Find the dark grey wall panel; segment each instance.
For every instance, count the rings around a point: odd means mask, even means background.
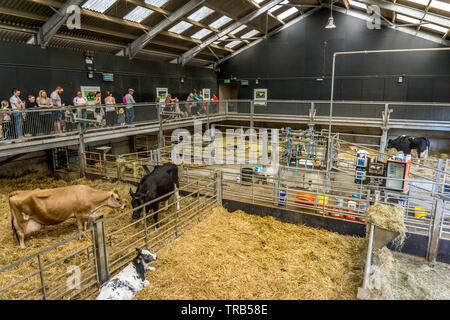
[[[223,63],[220,67],[219,81],[232,76],[250,81],[248,87],[239,86],[239,99],[252,99],[254,88],[268,88],[269,99],[311,99],[330,100],[332,56],[334,52],[362,50],[427,48],[443,47],[436,43],[384,27],[380,30],[368,30],[365,21],[339,13],[334,14],[337,26],[335,30],[324,29],[330,10],[324,9],[299,22]],[[357,100],[450,102],[450,51],[442,52],[397,53],[393,54],[366,54],[337,57],[335,92],[334,98],[338,100]],[[404,75],[404,81],[401,85],[397,81],[399,75]],[[322,76],[326,77],[324,81],[316,81]],[[254,83],[257,78],[260,78],[258,86]]]
[[[10,98],[12,87],[19,87],[22,91],[22,98],[26,98],[29,93],[38,94],[39,90],[44,89],[49,93],[58,85],[64,86],[65,91],[62,97],[64,103],[71,104],[76,90],[81,86],[101,86],[103,92],[111,90],[120,102],[126,90],[131,87],[135,89],[136,101],[141,102],[155,101],[156,87],[168,87],[170,93],[184,100],[193,88],[201,89],[210,87],[213,93],[217,93],[217,76],[215,72],[209,69],[192,67],[188,66],[184,67],[168,63],[135,59],[131,60],[127,58],[104,54],[94,55],[94,65],[97,71],[93,79],[88,79],[83,53],[62,49],[51,48],[43,49],[39,47],[18,43],[0,41],[0,99]],[[103,82],[101,72],[114,73],[115,82]],[[186,79],[184,85],[179,81],[182,76]]]

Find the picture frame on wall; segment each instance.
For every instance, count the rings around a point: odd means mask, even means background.
[[[160,98],[160,101],[165,101],[168,95],[168,88],[157,88],[156,91],[156,96]]]
[[[88,101],[88,105],[93,105],[95,101],[95,96],[97,92],[101,92],[101,87],[95,86],[81,86],[80,89],[81,90],[83,95]]]
[[[203,97],[205,101],[210,101],[211,99],[211,90],[209,89],[204,89],[202,90],[203,94]]]
[[[254,89],[254,105],[257,106],[267,106],[268,90],[266,89]]]

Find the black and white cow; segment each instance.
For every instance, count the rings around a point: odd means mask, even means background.
[[[134,194],[130,188],[130,195],[133,197],[131,202],[134,209],[173,191],[179,188],[179,184],[178,167],[174,164],[169,163],[162,166],[156,166],[153,171],[153,172],[147,175],[142,178],[135,193]],[[159,203],[165,201],[167,207],[170,196],[167,196],[145,207],[145,212],[149,213],[152,208],[154,212],[157,212],[159,208]],[[133,211],[133,219],[140,219],[143,207]],[[159,227],[158,223],[158,214],[154,214],[154,219],[157,227]],[[177,199],[179,198],[178,192],[175,193]],[[177,202],[177,210],[179,210],[179,202]]]
[[[145,272],[148,270],[155,271],[156,269],[149,264],[157,259],[157,256],[146,250],[137,249],[138,254],[131,263],[118,274],[103,285],[100,289],[100,293],[97,298],[97,300],[132,300],[138,292],[149,285],[149,283],[145,277]]]
[[[430,148],[430,142],[428,138],[423,137],[419,137],[419,138],[403,135],[393,140],[391,139],[388,140],[388,148],[394,148],[398,150],[398,151],[402,151],[406,154],[411,154],[411,150],[416,149],[420,159],[425,159],[428,157],[428,153]]]

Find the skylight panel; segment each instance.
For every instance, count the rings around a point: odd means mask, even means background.
[[[432,0],[430,6],[432,8],[434,8],[445,11],[450,12],[450,3],[446,3],[442,1],[434,0]],[[408,1],[423,5],[423,6],[427,6],[429,1],[427,0],[408,0]]]
[[[349,0],[349,4],[352,6],[354,6],[365,10],[367,9],[367,5],[360,2],[355,1],[351,0]]]
[[[218,44],[223,41],[229,38],[228,36],[224,36],[218,39],[218,40],[214,42],[214,44]]]
[[[118,1],[116,0],[87,0],[82,6],[82,8],[101,13],[103,13],[115,3]]]
[[[234,41],[233,41],[227,44],[225,47],[230,48],[232,48],[236,46],[242,42],[238,40]]]
[[[194,20],[194,21],[198,22],[202,20],[214,12],[215,11],[205,6],[203,6],[203,7],[189,16],[188,19]]]
[[[254,36],[260,32],[256,30],[252,30],[250,31],[240,37],[244,39],[250,38]]]
[[[126,15],[123,19],[136,22],[139,23],[141,22],[154,12],[154,11],[147,8],[145,8],[138,6]]]
[[[179,34],[183,33],[185,31],[191,27],[192,27],[192,24],[184,21],[182,21],[177,24],[170,29],[169,28],[169,32],[171,32]]]
[[[430,23],[423,23],[423,27],[424,27],[440,32],[444,34],[448,32],[449,29],[444,27],[440,26]]]
[[[268,10],[271,13],[281,8],[283,6],[279,5],[277,5]],[[289,2],[290,1],[286,0],[281,3],[282,4],[289,4]]]
[[[414,24],[419,24],[420,22],[420,20],[410,17],[399,14],[397,14],[397,18],[398,20]]]
[[[430,6],[437,9],[445,11],[450,12],[450,3],[447,3],[440,1],[433,0]]]
[[[167,3],[170,0],[145,0],[145,3],[158,7],[160,7]]]
[[[212,33],[212,31],[207,29],[202,29],[190,37],[197,39],[202,39],[211,33]]]
[[[234,34],[235,34],[243,30],[248,26],[245,25],[240,26],[239,28],[237,28],[231,32],[229,33]]]
[[[252,0],[258,4],[262,3],[262,2],[266,0]]]
[[[289,9],[282,13],[277,16],[278,19],[283,20],[288,17],[299,11],[296,7],[293,7]]]
[[[429,1],[427,0],[408,0],[408,1],[416,3],[422,5],[427,6]],[[432,2],[434,2],[433,0]]]
[[[232,19],[226,16],[222,16],[222,17],[210,24],[209,26],[214,28],[218,29],[232,20]]]

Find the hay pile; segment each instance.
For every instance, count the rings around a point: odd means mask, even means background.
[[[374,259],[374,265],[372,265],[373,274],[371,275],[369,289],[370,289],[371,299],[378,300],[446,300],[450,299],[450,266],[447,264],[436,262],[428,264],[421,258],[390,251],[386,248],[376,251]]]
[[[122,158],[118,158],[116,161],[119,168],[120,174],[122,175],[126,173],[130,174],[135,178],[140,178],[146,175],[147,173],[143,167],[144,161],[128,161]]]
[[[146,275],[151,285],[139,293],[136,298],[142,300],[177,299],[239,299],[355,299],[363,276],[365,240],[309,227],[280,222],[271,217],[262,218],[239,211],[231,213],[222,208],[215,208],[209,217],[167,247],[158,252],[158,260],[154,265],[157,270]]]
[[[374,263],[371,267],[371,273],[369,281],[369,285],[370,295],[371,299],[379,299],[383,296],[383,299],[393,299],[393,290],[392,286],[391,281],[393,274],[393,263],[394,259],[392,254],[388,248],[384,247],[383,248],[376,250],[374,256]]]
[[[396,231],[400,233],[400,236],[394,239],[394,244],[399,247],[403,244],[406,237],[407,230],[404,222],[405,214],[405,210],[403,206],[397,205],[388,205],[380,203],[375,203],[373,206],[369,207],[368,212],[369,218],[371,222],[375,225],[392,231]]]

